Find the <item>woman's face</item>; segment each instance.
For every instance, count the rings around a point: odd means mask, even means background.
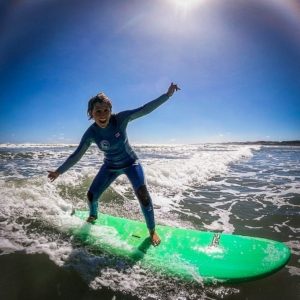
[[[98,126],[102,128],[106,128],[109,122],[111,115],[111,111],[109,106],[105,103],[99,103],[97,102],[94,106],[92,112],[92,116]]]

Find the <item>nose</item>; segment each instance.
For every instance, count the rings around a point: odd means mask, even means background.
[[[106,113],[104,112],[98,112],[98,115],[101,117],[105,117],[106,115]]]

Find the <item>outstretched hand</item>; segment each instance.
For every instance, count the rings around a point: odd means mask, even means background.
[[[51,171],[47,171],[48,173],[48,177],[51,181],[52,183],[60,174],[58,172],[54,171],[55,172]]]
[[[170,98],[174,93],[176,91],[180,90],[180,88],[176,85],[178,84],[175,84],[172,82],[168,89],[167,94]]]

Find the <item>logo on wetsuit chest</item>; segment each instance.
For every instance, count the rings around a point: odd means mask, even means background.
[[[100,143],[100,148],[103,150],[108,150],[110,148],[110,144],[109,141],[105,140],[102,140]]]

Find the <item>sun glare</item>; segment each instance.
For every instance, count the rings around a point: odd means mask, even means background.
[[[192,8],[196,6],[194,5],[200,4],[198,3],[202,1],[200,0],[170,0],[170,2],[174,4],[178,9],[187,10],[192,9]]]
[[[196,6],[202,2],[204,1],[202,0],[168,0],[168,1],[175,9],[178,15],[186,16],[192,12],[192,10],[196,8]]]

